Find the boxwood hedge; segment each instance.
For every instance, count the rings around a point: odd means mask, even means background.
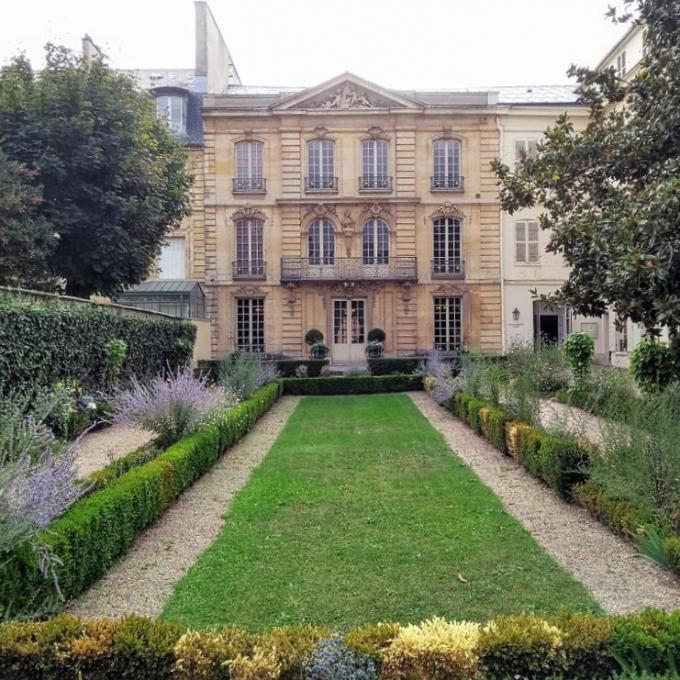
[[[0,296],[0,393],[49,385],[64,378],[74,378],[89,389],[105,389],[109,376],[104,347],[111,339],[123,339],[127,345],[127,355],[120,375],[124,379],[134,375],[141,379],[153,377],[166,368],[178,366],[190,357],[196,332],[195,326],[189,322],[160,317],[129,316],[104,305],[89,305],[69,306],[53,302],[31,302]]]

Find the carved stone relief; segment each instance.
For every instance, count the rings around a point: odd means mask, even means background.
[[[309,108],[332,109],[336,110],[341,109],[386,108],[390,106],[386,101],[365,90],[358,89],[355,85],[349,82],[345,82],[344,84],[336,88],[335,92],[329,95],[323,96],[318,99],[305,103],[305,106]]]
[[[264,212],[250,204],[246,204],[231,215],[231,221],[237,221],[245,219],[252,219],[267,220],[266,216]]]

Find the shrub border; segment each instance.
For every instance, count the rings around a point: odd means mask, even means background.
[[[680,577],[680,537],[671,535],[645,510],[634,507],[631,503],[613,497],[590,477],[589,466],[595,447],[570,436],[556,435],[523,422],[513,421],[503,409],[463,392],[457,392],[444,407],[491,443],[497,449],[510,456],[529,471],[531,475],[541,480],[553,489],[565,500],[572,500],[586,509],[593,516],[615,533],[633,542],[642,527],[653,527],[663,536],[663,552],[671,572]]]
[[[273,382],[259,390],[250,398],[230,409],[221,421],[192,434],[174,444],[150,461],[131,469],[75,503],[40,534],[38,541],[50,546],[63,563],[55,569],[59,585],[66,601],[73,599],[104,574],[116,559],[127,552],[140,532],[155,521],[176,499],[217,461],[223,452],[249,431],[252,426],[277,400],[283,391],[280,382]],[[39,603],[48,603],[47,609],[55,610],[64,603],[55,601],[53,582],[41,575],[36,557],[30,547],[24,545],[16,549],[0,567],[0,605],[5,611],[20,612]]]
[[[345,645],[361,658],[370,658],[384,680],[415,678],[472,680],[481,677],[491,680],[513,677],[566,677],[575,680],[612,679],[622,668],[660,673],[669,672],[672,658],[680,656],[680,610],[672,613],[648,610],[636,614],[604,616],[563,611],[549,616],[526,615],[498,617],[485,624],[433,620],[413,626],[385,623],[364,626],[341,635]],[[291,626],[252,634],[236,628],[188,630],[176,623],[131,616],[117,620],[105,619],[81,620],[65,614],[43,622],[13,622],[0,624],[0,676],[22,679],[80,677],[115,678],[125,677],[152,680],[215,680],[228,678],[286,680],[302,677],[304,664],[317,642],[334,636],[328,629],[316,626]]]

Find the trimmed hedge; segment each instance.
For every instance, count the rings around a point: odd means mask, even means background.
[[[282,379],[284,394],[301,395],[338,395],[378,393],[410,391],[423,389],[423,379],[421,375],[390,375],[388,376],[344,376],[324,378],[290,378]]]
[[[669,674],[680,658],[680,612],[668,613],[654,609],[637,614],[605,617],[565,612],[550,616],[523,615],[497,618],[485,624],[434,619],[415,626],[389,623],[370,625],[345,633],[341,641],[361,659],[370,658],[379,671],[381,680],[501,680],[512,678],[583,680],[604,680],[617,677],[622,668]],[[0,676],[21,680],[37,678],[53,680],[78,677],[99,679],[140,678],[147,680],[289,680],[304,677],[304,662],[309,659],[317,643],[333,637],[331,630],[312,626],[289,626],[255,634],[232,628],[187,631],[176,623],[130,616],[117,620],[81,620],[64,614],[43,622],[0,623]],[[349,677],[347,669],[338,667],[338,677]]]
[[[249,399],[229,410],[221,422],[192,434],[176,443],[149,462],[131,469],[73,505],[42,532],[38,540],[50,546],[63,563],[56,570],[59,586],[66,600],[74,598],[106,572],[114,560],[128,551],[138,533],[159,517],[178,496],[213,465],[223,452],[247,432],[257,420],[280,397],[281,385],[276,381],[259,390]],[[46,607],[55,606],[53,584],[41,574],[34,554],[27,546],[21,546],[0,565],[0,607],[9,611],[21,611],[34,607],[36,603],[49,603]]]
[[[680,577],[680,537],[674,536],[659,518],[627,501],[610,496],[603,487],[590,478],[589,461],[594,452],[593,448],[571,436],[553,434],[525,423],[512,421],[502,409],[462,392],[457,392],[445,407],[472,428],[476,433],[484,436],[494,447],[511,456],[535,477],[543,481],[566,499],[575,501],[584,507],[594,516],[616,533],[631,540],[645,527],[654,527],[663,538],[663,552],[668,569]]]
[[[128,352],[120,374],[123,380],[136,376],[141,380],[152,377],[170,367],[174,368],[185,362],[195,339],[196,327],[189,322],[170,319],[126,316],[98,305],[67,306],[56,303],[23,302],[0,296],[0,393],[51,385],[60,380],[74,378],[89,389],[106,389],[110,376],[104,350],[106,343],[116,338],[126,341]]]
[[[307,377],[319,377],[323,368],[329,364],[329,359],[282,358],[278,358],[265,361],[275,362],[277,371],[280,377],[284,378],[291,377],[296,377],[296,370],[301,366],[307,367]],[[199,360],[197,370],[199,374],[207,376],[210,381],[214,382],[217,378],[219,367],[221,360],[211,360]]]
[[[367,359],[368,368],[371,375],[375,376],[395,374],[407,374],[416,372],[424,361],[426,357],[387,357],[385,358],[371,358]]]

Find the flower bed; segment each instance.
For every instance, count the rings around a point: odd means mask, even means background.
[[[584,507],[594,516],[615,532],[630,540],[635,538],[643,527],[651,527],[662,536],[662,549],[666,564],[673,573],[680,576],[680,537],[669,535],[667,528],[659,525],[658,521],[643,509],[634,507],[631,503],[613,497],[600,485],[590,479],[589,460],[594,451],[593,447],[571,436],[555,435],[525,423],[512,421],[502,408],[493,405],[460,391],[444,407],[466,423],[477,433],[485,437],[494,447],[511,456],[534,476],[542,480],[566,499],[574,500]]]
[[[129,616],[120,620],[83,620],[63,615],[41,623],[0,623],[0,676],[17,679],[82,677],[202,680],[271,680],[299,678],[352,678],[392,680],[455,680],[562,677],[566,680],[588,680],[614,678],[622,668],[671,674],[672,666],[680,653],[680,611],[671,613],[649,610],[638,614],[606,617],[565,612],[545,618],[531,615],[497,618],[485,624],[434,619],[417,625],[381,624],[364,626],[340,636],[322,628],[310,626],[280,628],[256,634],[237,629],[185,630],[175,623]],[[319,674],[322,664],[326,673]]]
[[[247,432],[261,415],[268,410],[281,394],[281,384],[273,383],[261,389],[249,399],[232,408],[222,420],[179,441],[149,462],[133,467],[118,477],[114,472],[100,481],[103,487],[78,501],[61,516],[50,524],[40,537],[40,541],[51,547],[63,563],[55,569],[59,586],[66,600],[74,598],[105,572],[116,558],[128,551],[138,534],[164,512],[182,492],[211,467],[223,452]],[[24,545],[0,565],[0,606],[7,611],[16,612],[35,607],[37,602],[49,609],[57,608],[61,603],[55,600],[53,583],[42,575],[34,552]]]

